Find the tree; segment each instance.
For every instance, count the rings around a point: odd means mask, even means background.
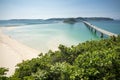
[[[11,80],[112,80],[120,80],[120,76],[119,78],[120,72],[120,36],[116,37],[112,37],[107,39],[103,39],[98,41],[87,41],[83,43],[78,44],[77,46],[67,47],[63,45],[59,45],[59,50],[54,52],[50,50],[49,52],[44,55],[40,55],[40,56],[31,60],[24,61],[16,66],[18,66],[18,68],[16,70],[14,75],[9,78]],[[2,73],[4,73],[5,70],[4,69]]]
[[[63,21],[64,23],[75,24],[73,23],[77,22],[75,18],[68,18]]]
[[[8,69],[3,67],[1,67],[0,70],[0,80],[7,80],[9,79],[5,76],[7,71],[8,71]]]

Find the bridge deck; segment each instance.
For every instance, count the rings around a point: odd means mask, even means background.
[[[103,34],[105,34],[109,36],[113,36],[117,37],[119,35],[116,34],[105,30],[97,27],[91,24],[86,21],[83,21],[83,23],[96,30],[97,31],[98,31]]]

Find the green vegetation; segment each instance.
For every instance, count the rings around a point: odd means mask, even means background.
[[[9,78],[9,80],[120,80],[120,36],[116,37],[118,38],[113,37],[108,39],[104,39],[99,41],[88,41],[84,43],[82,43],[76,46],[66,47],[63,45],[59,45],[59,51],[56,51],[54,52],[50,50],[49,52],[44,55],[40,54],[38,58],[35,58],[31,60],[24,61],[16,66],[18,66],[18,68],[16,70],[14,75]]]
[[[77,22],[75,18],[66,18],[66,20],[65,18],[63,22],[65,23],[74,24],[76,22]]]
[[[5,76],[7,71],[9,70],[3,67],[1,67],[0,70],[0,80],[5,80],[9,79]]]

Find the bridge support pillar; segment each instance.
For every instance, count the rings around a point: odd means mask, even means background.
[[[102,34],[101,32],[100,37],[103,38],[103,33]]]
[[[92,31],[93,31],[93,28],[89,29]]]
[[[96,29],[94,29],[95,35],[96,33]]]

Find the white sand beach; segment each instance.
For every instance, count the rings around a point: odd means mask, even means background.
[[[14,74],[14,72],[16,64],[22,62],[22,60],[25,60],[34,58],[38,56],[39,52],[23,44],[19,42],[14,39],[11,38],[11,37],[4,34],[3,33],[1,27],[0,29],[0,67],[4,67],[9,68],[9,73],[8,71],[7,76],[11,76],[10,75]]]

